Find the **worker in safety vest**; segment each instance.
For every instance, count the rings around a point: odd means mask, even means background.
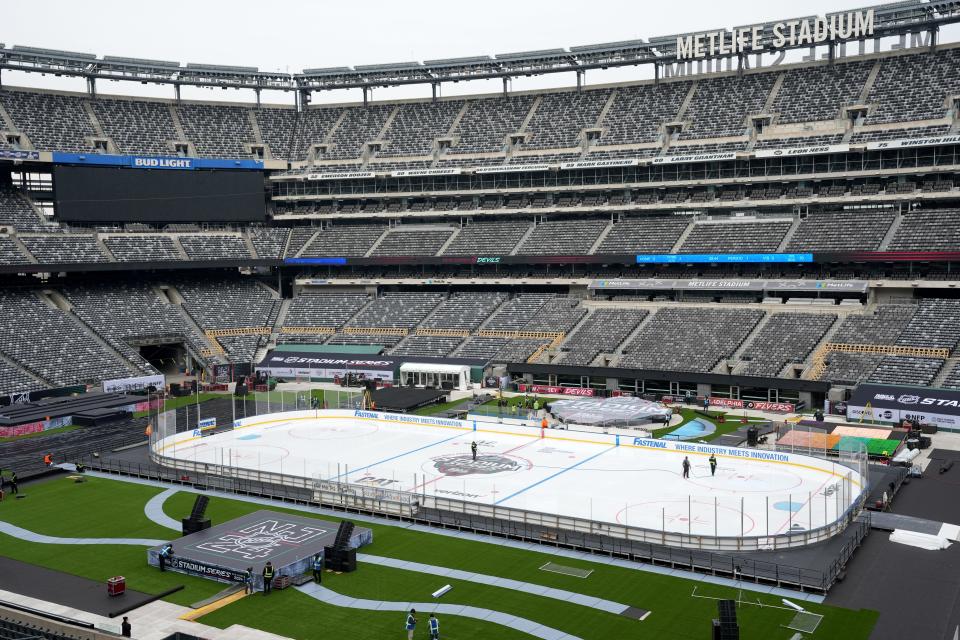
[[[428,621],[429,625],[428,629],[430,634],[429,636],[430,640],[439,640],[440,637],[439,632],[439,621],[436,617],[435,614],[431,613]]]
[[[416,613],[415,609],[411,609],[406,618],[405,627],[407,634],[408,640],[413,640],[417,621],[416,617]]]
[[[159,567],[161,571],[165,571],[165,565],[169,562],[173,555],[173,545],[167,542],[161,549],[158,556],[159,562]]]
[[[263,590],[265,595],[269,594],[272,589],[272,582],[274,578],[274,568],[271,562],[269,560],[265,565],[262,571],[263,583],[264,583]]]

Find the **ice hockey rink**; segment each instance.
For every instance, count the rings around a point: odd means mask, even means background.
[[[838,462],[785,453],[560,430],[527,427],[378,412],[332,410],[270,414],[236,421],[234,429],[208,436],[193,431],[162,438],[153,445],[160,455],[182,460],[409,492],[669,532],[720,537],[762,537],[818,528],[836,521],[863,490],[860,474]],[[712,452],[718,460],[717,472],[712,476],[708,460]],[[682,477],[683,458],[690,459],[690,478]],[[470,450],[474,441],[478,447],[475,461]]]

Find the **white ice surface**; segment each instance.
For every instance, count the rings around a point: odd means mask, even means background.
[[[788,460],[759,460],[741,456],[743,451],[718,448],[716,475],[711,475],[707,453],[671,448],[685,445],[670,442],[668,450],[635,445],[625,437],[619,447],[611,436],[547,430],[543,439],[538,429],[480,424],[477,432],[467,423],[452,421],[439,425],[423,425],[333,414],[345,412],[301,412],[309,415],[260,417],[235,430],[201,438],[178,438],[176,446],[164,440],[163,453],[177,458],[318,479],[335,480],[593,520],[597,522],[708,536],[763,536],[820,527],[836,520],[859,490],[859,477],[841,465],[791,454]],[[686,455],[691,463],[690,478],[682,478],[682,461]],[[478,461],[472,462],[470,447],[474,440],[478,446]]]

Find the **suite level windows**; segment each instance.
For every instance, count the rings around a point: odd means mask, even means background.
[[[865,106],[855,106],[847,109],[847,117],[855,126],[863,123],[868,115],[868,108]]]
[[[175,143],[174,148],[175,154],[181,157],[185,157],[189,155],[189,145],[185,143]]]
[[[765,128],[771,124],[771,116],[755,116],[751,118],[753,128],[757,134],[762,134]]]
[[[21,137],[19,134],[11,133],[7,133],[4,137],[7,144],[18,150],[21,149]]]

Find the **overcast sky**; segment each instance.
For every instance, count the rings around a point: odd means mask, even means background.
[[[479,2],[444,0],[313,2],[230,0],[167,0],[161,3],[96,0],[45,0],[41,3],[3,0],[0,42],[99,54],[186,62],[254,66],[264,70],[295,72],[308,68],[411,61],[524,51],[634,39],[745,25],[862,7],[865,3],[834,0],[744,2],[705,0],[653,3],[634,0],[549,1],[545,0],[483,0]],[[83,90],[83,81],[4,72],[3,84]],[[172,89],[125,83],[100,83],[100,92],[172,97]],[[588,84],[646,78],[650,74],[648,66],[587,74]],[[513,90],[570,85],[576,81],[569,73],[514,81]],[[185,89],[183,97],[210,100],[250,100],[250,94],[233,91]],[[445,87],[447,95],[499,91],[498,80]],[[429,86],[377,91],[374,98],[428,96]],[[339,100],[357,100],[359,91],[335,96]],[[265,96],[265,101],[293,101],[282,96]],[[315,102],[332,100],[317,95]]]

